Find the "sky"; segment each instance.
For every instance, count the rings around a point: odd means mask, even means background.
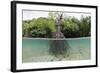
[[[48,13],[50,12],[46,11],[37,11],[27,10],[23,10],[23,20],[30,20],[34,18],[44,17],[48,17]],[[86,16],[90,16],[90,14],[88,13],[82,13],[70,12],[64,12],[64,14],[63,12],[64,16],[73,16],[79,19],[81,18],[81,15]]]

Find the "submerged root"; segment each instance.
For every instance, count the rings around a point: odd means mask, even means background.
[[[66,41],[64,40],[50,40],[50,43],[49,54],[53,55],[54,57],[59,59],[59,61],[63,59],[64,58],[69,55],[69,51],[68,51],[70,47]]]

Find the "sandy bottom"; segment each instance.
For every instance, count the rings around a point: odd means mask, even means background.
[[[23,63],[34,62],[46,62],[57,61],[61,61],[74,60],[86,60],[91,59],[91,55],[90,51],[91,53],[90,49],[76,49],[78,50],[74,49],[70,49],[67,54],[63,57],[62,56],[56,57],[52,55],[48,55],[50,54],[43,56],[34,56],[36,57],[32,56],[34,57],[25,58],[23,59]]]

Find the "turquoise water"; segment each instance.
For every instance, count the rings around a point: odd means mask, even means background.
[[[85,49],[90,48],[90,38],[88,37],[85,38],[75,39],[70,40],[66,40],[71,47],[71,48],[75,49],[73,48],[76,48],[80,47]]]
[[[44,58],[49,57],[53,57],[49,55],[50,41],[45,39],[41,39],[29,38],[23,38],[22,41],[22,58],[23,62],[34,62],[35,60],[35,63],[38,59],[38,63],[40,61],[45,61],[40,58],[46,57]],[[73,59],[74,60],[78,58],[74,58],[76,57],[79,57],[78,59],[90,59],[90,52],[91,46],[90,48],[91,44],[90,46],[91,42],[90,37],[85,37],[83,38],[79,38],[65,39],[65,43],[69,45],[70,47],[69,51],[70,53],[69,59],[66,55],[66,60],[70,60]],[[80,56],[80,58],[79,56],[80,52],[79,54],[80,51],[84,53],[82,55],[84,56]],[[49,61],[48,59],[47,61]],[[46,62],[46,59],[45,60]]]

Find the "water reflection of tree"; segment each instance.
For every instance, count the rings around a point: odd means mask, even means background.
[[[52,38],[55,38],[52,40],[50,40],[50,44],[49,53],[57,58],[59,58],[61,60],[63,58],[65,58],[66,54],[67,52],[68,54],[68,49],[70,48],[69,43],[68,45],[67,41],[64,40],[65,37],[61,31],[61,27],[63,15],[63,13],[59,12],[59,14],[58,12],[55,20],[55,24],[56,32],[53,32],[52,34]]]

